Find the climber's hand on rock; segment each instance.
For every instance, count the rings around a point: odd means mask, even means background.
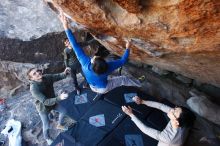
[[[68,21],[66,17],[63,12],[60,12],[59,17],[59,18],[62,23],[65,30],[68,29]]]
[[[128,39],[125,39],[126,45],[126,49],[130,49],[130,41],[132,40]]]

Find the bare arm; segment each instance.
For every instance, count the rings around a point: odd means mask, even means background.
[[[168,113],[172,108],[168,106],[161,103],[152,101],[148,101],[144,100],[137,96],[136,96],[132,98],[136,103],[137,104],[143,104],[150,107],[158,109],[166,113]]]
[[[155,129],[149,127],[143,124],[133,113],[131,107],[122,106],[123,113],[124,111],[125,113],[126,114],[131,117],[131,119],[142,132],[151,137],[157,140],[168,144],[172,141],[176,134],[176,130],[172,128],[171,124],[169,122],[168,124],[164,130],[163,131],[159,131]]]
[[[130,117],[131,117],[131,119],[142,132],[151,137],[157,140],[160,140],[158,138],[161,132],[152,128],[149,127],[143,124],[136,116],[132,114]]]
[[[154,108],[158,109],[166,113],[168,113],[172,108],[164,104],[157,102],[151,101],[147,101],[143,100],[143,104],[148,106]]]

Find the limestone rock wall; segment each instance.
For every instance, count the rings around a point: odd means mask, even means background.
[[[33,63],[37,63],[61,61],[63,60],[62,52],[65,47],[63,43],[64,38],[66,37],[64,33],[51,33],[41,37],[41,38],[30,41],[24,41],[17,39],[4,38],[0,38],[0,58],[1,60],[18,62]]]
[[[29,63],[19,63],[7,61],[1,61],[0,64],[0,80],[1,78],[0,87],[0,98],[6,98],[12,95],[15,91],[23,86],[24,86],[25,83],[28,83],[28,81],[26,77],[26,73],[28,70],[29,69],[35,67],[36,65]]]
[[[1,0],[0,3],[0,37],[4,37],[23,40],[26,41],[35,39],[40,37],[48,33],[55,32],[59,32],[63,30],[61,25],[54,12],[50,11],[50,9],[46,6],[44,2],[40,0]]]
[[[65,47],[63,42],[66,37],[65,32],[59,33],[51,33],[44,35],[37,39],[30,41],[24,41],[17,39],[4,38],[0,38],[0,98],[4,98],[9,97],[15,93],[15,91],[22,90],[25,88],[29,81],[26,79],[26,73],[28,69],[41,65],[45,69],[45,73],[53,73],[62,72],[64,68],[63,57],[63,51]],[[88,33],[80,31],[76,31],[75,36],[79,42],[83,42]]]
[[[50,2],[57,8],[61,9],[72,18],[72,20],[82,25],[86,28],[106,47],[111,51],[119,55],[122,55],[125,45],[124,38],[132,38],[131,52],[130,59],[143,62],[163,69],[175,72],[204,83],[208,83],[220,87],[220,35],[219,31],[220,25],[220,0],[163,0],[159,1],[151,0],[136,0],[132,1],[128,0],[73,0],[43,0]]]

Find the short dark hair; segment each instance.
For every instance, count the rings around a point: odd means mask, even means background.
[[[182,127],[192,127],[194,122],[196,118],[193,112],[188,109],[184,107],[180,106],[180,107],[182,110],[182,111],[178,119],[177,119],[179,123],[179,126]]]
[[[95,58],[93,65],[92,63],[92,68],[95,73],[99,75],[105,73],[107,71],[108,67],[108,65],[104,59],[100,57],[96,57],[98,58]]]
[[[31,79],[30,72],[36,68],[30,68],[27,72],[26,74],[28,79],[30,80]]]
[[[66,41],[70,41],[69,40],[68,38],[64,38],[63,41],[64,44]]]

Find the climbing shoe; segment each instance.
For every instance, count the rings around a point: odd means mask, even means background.
[[[60,130],[66,131],[67,129],[68,131],[68,127],[58,124],[56,128]]]
[[[142,76],[137,79],[142,83],[145,81],[145,76],[143,74]]]

